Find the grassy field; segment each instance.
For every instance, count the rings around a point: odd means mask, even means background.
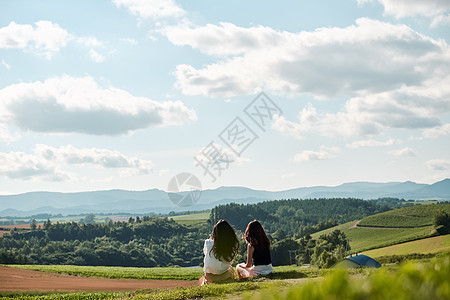
[[[210,215],[210,212],[201,212],[203,213],[198,213],[192,214],[173,216],[169,217],[178,223],[184,225],[195,225],[197,224],[206,222]]]
[[[160,267],[147,268],[127,267],[115,267],[93,266],[56,265],[8,265],[12,267],[40,271],[50,272],[80,276],[89,277],[124,279],[148,279],[171,280],[196,280],[201,276],[203,272],[202,268],[182,268]]]
[[[363,253],[371,257],[377,258],[382,256],[401,255],[416,253],[424,254],[441,252],[450,251],[450,235],[445,235],[441,236],[437,236],[405,243],[390,246],[371,250],[367,251]]]
[[[170,280],[197,280],[203,273],[203,268],[182,268],[160,267],[145,268],[125,267],[84,266],[62,265],[7,265],[10,267],[32,270],[49,272],[72,275],[87,277],[110,278],[119,279],[147,279]],[[296,266],[278,266],[274,268],[274,273],[268,277],[272,279],[300,278],[309,277],[315,277],[319,275],[319,271],[315,268],[301,269]]]
[[[448,213],[450,213],[450,204],[433,204],[429,205],[418,205],[389,211],[375,215],[366,217],[367,218],[362,219],[358,226],[385,227],[398,227],[407,228],[425,226],[432,225],[434,214],[436,210],[441,209],[445,210]]]
[[[313,239],[317,239],[320,235],[329,233],[334,230],[338,229],[345,233],[349,241],[352,252],[360,252],[372,249],[394,245],[399,243],[403,243],[408,241],[420,239],[428,237],[433,230],[433,226],[429,226],[416,228],[366,228],[352,227],[357,221],[354,221],[343,224],[318,232],[311,235]]]
[[[420,205],[398,209],[367,217],[361,220],[355,228],[356,221],[350,222],[312,234],[312,238],[316,239],[323,234],[327,234],[336,229],[343,231],[349,240],[352,252],[360,252],[378,248],[385,247],[407,242],[426,238],[433,234],[434,230],[432,223],[434,212],[438,209],[443,209],[450,213],[450,204],[431,204],[427,205]],[[367,227],[357,227],[359,226],[369,226]],[[435,252],[441,251],[437,249]]]
[[[320,235],[327,234],[331,233],[332,231],[337,230],[344,231],[344,232],[354,225],[357,221],[356,219],[355,221],[353,221],[335,226],[331,228],[326,229],[312,234],[311,235],[312,238],[317,240],[320,236]]]
[[[321,274],[325,276],[314,279],[309,278],[301,279],[273,280],[269,278],[254,278],[227,283],[212,284],[200,287],[178,288],[166,290],[157,289],[153,290],[140,290],[129,292],[82,292],[76,293],[0,292],[0,299],[8,299],[12,298],[28,300],[41,299],[143,299],[158,299],[169,300],[202,298],[223,299],[309,299],[313,300],[326,299],[369,299],[434,299],[438,300],[450,299],[449,277],[450,271],[450,256],[447,255],[427,262],[408,262],[400,267],[394,267],[370,270],[366,269],[345,271],[339,270]]]
[[[343,230],[349,240],[352,252],[361,252],[367,250],[388,246],[428,237],[433,230],[433,226],[426,226],[428,227],[412,228],[384,229],[380,228],[375,229],[369,228],[354,228]]]
[[[293,285],[283,281],[270,282],[257,280],[248,280],[238,282],[215,284],[185,288],[164,289],[139,290],[128,292],[76,292],[72,293],[56,292],[0,292],[0,299],[47,300],[47,299],[56,300],[70,300],[113,299],[155,299],[164,300],[199,299],[210,298],[215,299],[236,298],[245,291],[266,290],[285,288]]]

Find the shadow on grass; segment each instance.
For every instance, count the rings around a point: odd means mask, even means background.
[[[309,277],[305,273],[298,271],[285,271],[281,272],[276,272],[266,275],[260,275],[248,278],[238,279],[234,280],[232,279],[228,279],[223,281],[217,282],[213,282],[216,284],[226,284],[236,282],[247,282],[262,281],[266,279],[274,280],[293,279],[305,278]]]

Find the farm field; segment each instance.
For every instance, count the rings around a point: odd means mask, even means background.
[[[329,233],[334,230],[338,229],[344,232],[349,240],[352,252],[360,252],[378,248],[385,247],[407,242],[426,238],[433,234],[434,228],[432,224],[434,212],[438,209],[443,209],[450,213],[450,204],[429,204],[402,208],[378,214],[364,218],[360,222],[354,221],[343,224],[312,234],[312,238],[317,239],[320,235]]]
[[[383,247],[414,240],[425,238],[429,236],[433,230],[433,226],[429,226],[416,228],[362,228],[354,226],[356,222],[354,221],[348,223],[342,224],[310,235],[313,239],[317,239],[320,235],[329,233],[337,229],[341,230],[346,235],[349,240],[350,247],[352,252],[360,252],[372,249]]]
[[[358,222],[358,220],[354,220],[356,221],[353,221],[338,225],[321,231],[311,234],[311,236],[313,239],[317,239],[321,236],[320,235],[326,234],[325,235],[330,233],[335,230],[338,230],[343,231],[347,230],[353,226]]]
[[[370,250],[362,253],[374,258],[382,256],[401,255],[411,254],[416,253],[424,254],[442,252],[450,252],[450,235],[445,235],[441,236],[437,236],[419,240],[403,243],[386,247]]]
[[[195,225],[197,224],[206,222],[210,215],[210,212],[201,212],[203,213],[188,214],[184,215],[172,216],[168,218],[172,219],[178,223],[184,225]]]
[[[405,242],[424,238],[428,237],[433,230],[433,226],[425,226],[427,227],[413,228],[394,228],[396,229],[386,228],[351,228],[343,231],[349,240],[352,252],[361,252],[367,250],[383,247]]]
[[[363,218],[357,226],[386,227],[394,227],[398,228],[400,227],[405,228],[416,227],[432,225],[433,217],[436,210],[441,209],[450,214],[450,204],[431,204],[429,205],[419,205],[393,210]]]

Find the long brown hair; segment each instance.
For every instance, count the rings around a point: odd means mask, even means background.
[[[211,239],[214,240],[214,244],[211,250],[215,257],[220,260],[230,262],[234,259],[238,252],[239,248],[239,242],[237,238],[234,230],[228,222],[224,220],[219,220],[214,227],[211,235]]]
[[[248,225],[245,232],[244,237],[248,243],[254,247],[255,248],[259,247],[260,248],[265,248],[270,249],[270,242],[262,226],[258,220],[252,220]]]

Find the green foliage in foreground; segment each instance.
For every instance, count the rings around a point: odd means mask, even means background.
[[[385,212],[379,214],[366,217],[358,224],[359,226],[382,227],[398,227],[407,228],[433,225],[433,219],[434,215],[437,210],[442,210],[450,214],[450,203],[445,204],[440,204],[422,205],[412,206]]]
[[[343,300],[378,299],[382,300],[389,299],[433,299],[438,300],[450,299],[450,255],[440,259],[435,259],[431,262],[427,263],[415,263],[409,262],[403,265],[399,270],[392,272],[382,269],[377,272],[372,273],[365,278],[361,278],[361,276],[351,276],[343,270],[339,270],[319,281],[310,281],[305,284],[289,288],[282,293],[278,290],[266,291],[256,294],[247,295],[247,299],[262,299],[266,300],[275,299],[304,299],[317,300],[328,299]]]

